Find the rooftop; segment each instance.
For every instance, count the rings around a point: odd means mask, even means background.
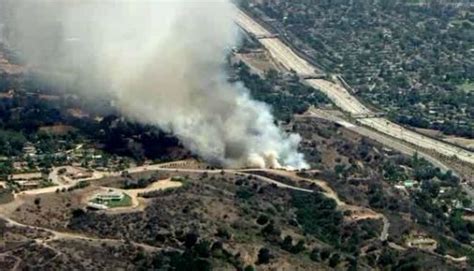
[[[15,174],[9,175],[9,180],[17,181],[22,180],[28,180],[41,179],[43,178],[43,174],[40,172],[35,172],[31,173],[25,173]]]

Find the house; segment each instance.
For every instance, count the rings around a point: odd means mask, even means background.
[[[35,156],[37,152],[36,148],[33,144],[28,142],[28,144],[27,142],[23,148],[23,153],[27,156]]]
[[[408,242],[407,243],[408,247],[431,251],[435,250],[437,247],[437,241],[433,239],[424,237],[418,237]]]
[[[125,198],[125,194],[123,192],[115,191],[111,189],[109,189],[109,190],[105,192],[101,192],[97,194],[89,201],[87,206],[91,209],[100,210],[104,210],[109,208],[113,205],[112,203],[121,201]]]
[[[35,172],[31,173],[25,173],[13,174],[8,176],[8,180],[11,181],[17,182],[20,181],[37,181],[42,180],[46,177],[45,176],[43,173],[39,172]]]
[[[75,171],[77,172],[67,174],[67,176],[74,180],[81,179],[85,179],[93,177],[93,174],[91,172],[85,171]]]
[[[95,196],[95,200],[98,202],[121,201],[124,197],[125,196],[124,193],[112,190],[108,190],[107,192],[98,194]]]
[[[416,181],[412,180],[407,180],[403,182],[403,186],[407,189],[413,189],[417,187],[418,185],[418,183]]]
[[[417,231],[412,233],[411,233],[406,242],[406,245],[411,248],[414,248],[429,251],[433,251],[437,248],[438,244],[439,243],[435,240],[431,238],[424,233]]]
[[[474,210],[473,208],[463,207],[461,208],[460,208],[463,212],[465,216],[469,216],[474,217]]]
[[[28,190],[35,189],[41,187],[41,183],[46,177],[43,173],[39,172],[32,172],[34,173],[29,173],[13,174],[8,176],[8,181],[13,182],[19,186],[21,190]]]
[[[22,181],[16,181],[16,185],[17,183],[19,185],[21,190],[29,190],[36,189],[41,187],[41,181],[35,180],[24,180]]]
[[[24,161],[19,161],[21,162],[15,161],[17,162],[13,162],[13,165],[12,163],[14,169],[20,171],[24,169],[28,168],[28,162]]]

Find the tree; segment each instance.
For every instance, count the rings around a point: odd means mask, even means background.
[[[256,224],[263,225],[264,225],[268,223],[269,219],[267,215],[263,214],[259,215],[259,216],[256,221],[258,223]]]
[[[315,247],[311,252],[310,254],[310,258],[312,261],[319,262],[321,261],[320,252],[319,248]]]
[[[291,252],[293,248],[293,241],[292,237],[288,235],[288,236],[285,237],[281,244],[281,248],[286,251]]]
[[[334,253],[330,258],[329,262],[329,266],[333,268],[337,266],[339,264],[340,260],[340,255],[338,253]]]
[[[311,194],[299,192],[292,192],[292,205],[297,209],[296,214],[298,222],[306,233],[314,235],[322,240],[332,244],[338,244],[340,241],[340,235],[342,220],[342,213],[336,209],[337,205],[333,199],[329,199],[320,193],[311,193]]]
[[[211,245],[209,241],[205,240],[201,240],[194,248],[194,249],[199,257],[207,258],[210,257],[210,252],[211,254],[210,247]]]
[[[438,197],[440,190],[440,184],[436,182],[432,181],[424,181],[421,186],[423,193],[427,193],[428,194],[430,198],[434,199]]]
[[[227,240],[231,238],[231,235],[228,229],[223,227],[221,227],[217,229],[217,231],[216,236]]]
[[[304,242],[303,240],[299,240],[295,246],[293,246],[291,251],[293,254],[297,254],[305,250]]]
[[[280,240],[281,230],[277,227],[273,221],[272,221],[266,225],[261,231],[263,235],[264,237],[265,235],[266,240],[273,241],[275,241]]]
[[[74,218],[78,218],[84,216],[86,214],[84,210],[79,208],[77,209],[75,209],[71,211],[72,217]]]
[[[320,258],[323,262],[324,261],[329,258],[329,257],[331,254],[330,250],[326,249],[322,249],[324,250],[321,250],[320,254]]]
[[[264,247],[260,249],[258,255],[258,259],[257,264],[267,264],[269,263],[271,258],[272,258],[272,255],[270,254],[270,250]]]
[[[199,235],[191,232],[191,233],[186,234],[185,239],[185,245],[188,249],[194,246],[197,242],[199,238]]]
[[[378,260],[378,264],[382,266],[386,266],[395,264],[396,263],[396,259],[395,255],[392,250],[385,248],[382,252]]]

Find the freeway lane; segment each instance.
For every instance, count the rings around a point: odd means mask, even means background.
[[[272,34],[263,27],[257,23],[243,12],[239,11],[236,16],[236,21],[238,24],[242,26],[241,24],[245,25],[246,28],[245,28],[247,32],[254,34],[252,35],[263,36],[268,36]]]
[[[367,118],[358,120],[359,123],[372,128],[381,133],[397,138],[401,140],[429,150],[433,150],[444,156],[452,157],[456,157],[460,160],[474,165],[474,153],[438,140],[427,137],[407,129],[388,120],[383,118]],[[371,110],[366,107],[347,91],[344,87],[323,79],[310,79],[304,81],[311,86],[323,92],[340,108],[344,111],[352,115],[361,114],[374,114]],[[298,75],[303,76],[310,74],[314,74],[317,68],[313,66],[294,52],[278,38],[265,38],[259,40],[264,47],[268,50],[274,59],[278,61],[289,70],[295,71]],[[238,14],[235,18],[236,23],[244,30],[249,33],[256,36],[271,36],[270,32],[256,22],[240,10]]]
[[[307,62],[301,58],[296,55],[293,51],[282,42],[278,39],[273,38],[269,39],[261,39],[260,41],[265,48],[270,52],[271,56],[279,61],[283,66],[289,70],[293,70],[299,75],[310,75],[315,73],[315,68]]]
[[[450,157],[456,156],[458,158],[469,163],[474,164],[474,154],[471,152],[445,143],[441,141],[435,140],[420,134],[404,128],[401,126],[387,120],[383,118],[367,118],[357,120],[364,125],[386,134],[390,134],[392,136],[426,149],[432,149],[443,155]]]
[[[447,171],[451,169],[449,167],[432,156],[424,152],[418,152],[416,148],[408,144],[404,143],[399,140],[360,125],[349,123],[345,120],[339,117],[333,115],[323,110],[320,110],[315,108],[311,108],[308,112],[308,116],[301,116],[304,117],[313,117],[325,119],[339,124],[347,129],[352,131],[363,136],[370,138],[392,149],[396,149],[396,150],[409,156],[413,156],[417,153],[418,155],[431,163],[436,167],[440,168],[443,171]]]
[[[283,66],[289,70],[293,70],[300,75],[310,75],[315,73],[315,68],[305,60],[297,56],[291,49],[278,39],[272,38],[264,38],[259,40],[273,57],[279,61]],[[236,23],[248,32],[258,37],[272,36],[272,34],[244,13],[239,11],[236,17]]]
[[[308,84],[314,88],[320,90],[326,94],[336,105],[344,111],[354,115],[358,115],[371,114],[372,112],[355,98],[343,87],[326,80],[318,79],[312,79],[308,80],[303,80]]]

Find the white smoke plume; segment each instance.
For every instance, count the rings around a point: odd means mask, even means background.
[[[228,167],[282,167],[303,168],[307,167],[302,154],[297,151],[300,138],[296,134],[287,135],[276,126],[269,107],[263,103],[251,99],[247,90],[240,84],[229,84],[225,71],[226,57],[230,49],[239,43],[238,29],[233,21],[235,7],[227,0],[200,1],[184,0],[167,1],[163,0],[54,0],[3,0],[0,4],[0,21],[3,25],[4,42],[19,52],[30,68],[45,71],[44,76],[56,81],[60,78],[66,78],[87,95],[107,95],[112,97],[120,111],[129,118],[142,123],[156,125],[165,131],[173,133],[186,147],[206,160]]]

